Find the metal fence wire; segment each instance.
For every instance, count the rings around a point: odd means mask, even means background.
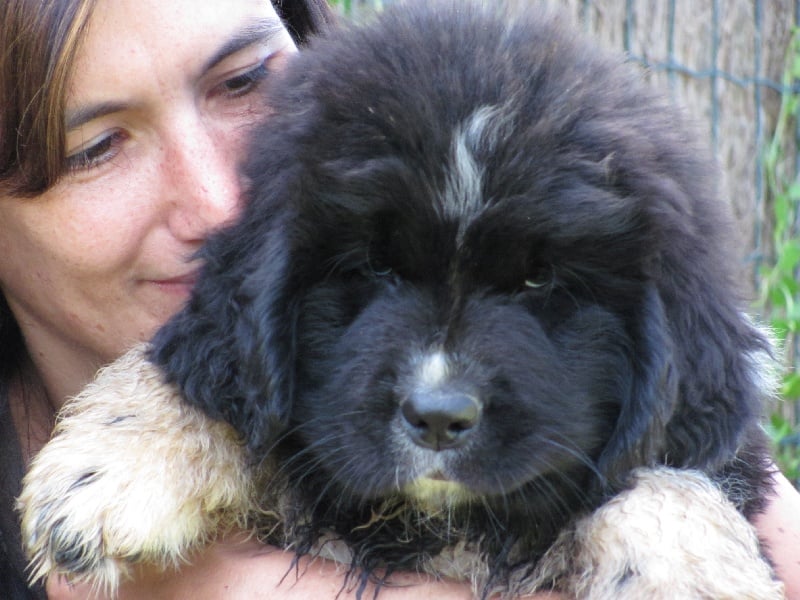
[[[764,168],[764,154],[774,132],[783,94],[800,94],[797,82],[782,83],[788,50],[800,18],[800,0],[509,0],[526,10],[543,10],[546,3],[562,6],[580,22],[587,33],[596,37],[606,46],[624,50],[632,60],[643,65],[654,84],[663,88],[708,132],[708,138],[722,168],[723,189],[732,205],[742,239],[742,275],[756,299],[761,266],[775,259],[772,241],[774,220]],[[796,180],[800,171],[800,129],[796,125],[783,144],[779,169],[785,178]],[[337,9],[353,18],[359,18],[369,12],[389,4],[394,0],[334,0]],[[794,423],[800,422],[800,407],[795,403],[785,403],[781,408]],[[797,368],[797,346],[788,349],[790,360]]]

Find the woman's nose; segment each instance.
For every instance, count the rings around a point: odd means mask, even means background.
[[[169,227],[175,236],[185,241],[203,241],[209,233],[234,219],[238,213],[241,205],[242,186],[237,166],[241,144],[235,143],[236,132],[217,130],[199,121],[191,127],[184,126],[171,142],[163,167],[166,171],[164,192],[169,200]]]

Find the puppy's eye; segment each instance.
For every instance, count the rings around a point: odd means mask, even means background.
[[[392,281],[396,279],[402,258],[404,244],[402,244],[401,231],[398,225],[398,218],[394,213],[379,211],[373,218],[371,237],[366,247],[365,266],[365,274],[370,277],[376,279]]]
[[[374,263],[374,265],[371,261],[368,265],[371,273],[377,277],[387,277],[393,274],[393,270],[390,266],[383,264],[379,262]]]
[[[394,272],[393,268],[377,249],[372,248],[366,258],[366,271],[368,275],[378,278],[386,278],[392,276]]]
[[[539,291],[548,289],[553,284],[555,277],[552,265],[546,264],[541,265],[536,265],[528,269],[523,284],[523,289]]]
[[[546,287],[549,283],[549,281],[540,280],[532,279],[526,279],[524,282],[524,287],[530,289],[540,289]]]

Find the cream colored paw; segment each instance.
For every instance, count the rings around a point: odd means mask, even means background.
[[[784,598],[783,588],[762,556],[755,530],[707,477],[698,472],[664,469],[638,470],[635,487],[619,495],[578,524],[571,540],[563,547],[573,555],[568,584],[571,593],[577,598],[591,600],[631,600],[645,598],[652,600],[776,600]],[[565,565],[568,560],[561,556],[549,556]]]
[[[221,527],[241,522],[251,509],[252,489],[243,449],[229,425],[207,419],[202,413],[183,404],[175,388],[164,384],[157,369],[144,358],[144,348],[139,347],[102,371],[94,382],[66,406],[53,437],[35,459],[25,479],[18,505],[21,510],[23,542],[31,562],[31,577],[37,581],[57,572],[112,593],[133,562],[146,562],[165,568],[180,563],[189,551],[207,542]]]

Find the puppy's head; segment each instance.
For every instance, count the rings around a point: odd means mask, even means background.
[[[369,25],[348,29],[303,51],[269,95],[275,112],[256,135],[246,169],[253,191],[241,222],[208,243],[206,272],[189,306],[157,336],[154,357],[182,387],[189,401],[234,424],[254,448],[269,448],[282,435],[287,471],[299,483],[358,503],[398,495],[428,509],[479,502],[551,516],[584,502],[593,484],[616,484],[634,466],[659,463],[715,469],[728,462],[759,414],[754,358],[766,345],[739,308],[731,277],[726,218],[713,186],[714,170],[672,109],[652,94],[631,67],[585,43],[557,18],[517,15],[512,21],[470,3],[399,5]]]

